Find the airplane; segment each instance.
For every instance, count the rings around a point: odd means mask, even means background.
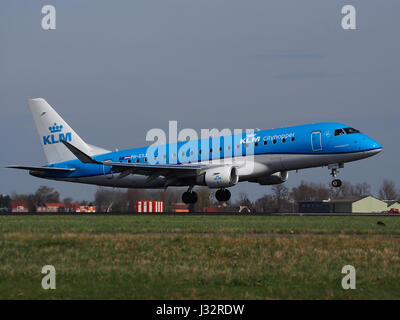
[[[28,166],[14,165],[7,168],[28,170],[30,175],[46,179],[113,187],[130,188],[166,188],[170,186],[183,186],[189,188],[182,194],[182,201],[187,204],[194,204],[199,198],[193,188],[198,185],[216,189],[215,196],[218,201],[228,201],[232,195],[228,188],[244,181],[266,185],[280,184],[288,180],[288,171],[327,166],[333,179],[331,183],[333,187],[340,187],[342,183],[337,177],[338,169],[344,167],[344,163],[360,160],[377,154],[383,149],[379,143],[357,130],[345,124],[333,122],[317,123],[215,137],[190,141],[178,142],[151,147],[146,147],[115,151],[111,151],[86,143],[60,116],[43,98],[29,99],[29,104],[48,163],[46,166]]]

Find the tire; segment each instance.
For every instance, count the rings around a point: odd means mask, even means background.
[[[223,196],[224,200],[222,201],[229,201],[231,197],[231,193],[228,189],[224,189],[223,192]]]
[[[216,199],[220,202],[224,201],[224,196],[223,189],[220,189],[216,191],[215,195]]]
[[[182,201],[186,204],[190,204],[191,202],[190,203],[191,199],[190,194],[189,192],[184,192],[182,195]]]
[[[182,193],[182,201],[186,204],[193,204],[197,202],[198,198],[197,193],[192,191],[193,192],[187,192],[189,191]]]
[[[340,179],[336,179],[332,181],[331,185],[336,188],[340,187],[342,184],[341,180]]]
[[[215,195],[216,199],[220,202],[228,201],[230,199],[231,195],[230,191],[227,189],[220,189],[216,191]]]
[[[198,198],[198,196],[196,192],[192,191],[190,194],[191,200],[191,204],[193,204],[197,202]]]

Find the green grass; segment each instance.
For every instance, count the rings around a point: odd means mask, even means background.
[[[0,216],[0,299],[303,299],[400,299],[400,219],[395,217],[291,217],[269,216]],[[41,267],[47,264],[55,265],[57,273],[57,290],[43,290],[41,286]],[[341,268],[348,264],[355,266],[357,273],[357,290],[343,290],[341,286]],[[376,225],[377,220],[383,221],[387,227]]]
[[[383,234],[400,235],[400,217],[359,217],[355,216],[333,217],[310,216],[306,217],[294,216],[196,216],[146,215],[88,216],[0,216],[0,233],[18,232],[31,233],[45,233],[58,234],[67,232],[76,233],[190,233],[196,234],[201,233],[231,234],[246,233],[294,233],[321,234]],[[387,227],[377,226],[377,220],[385,223]]]

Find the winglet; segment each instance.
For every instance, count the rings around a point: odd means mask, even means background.
[[[85,163],[102,164],[101,162],[97,161],[91,157],[74,146],[68,142],[64,140],[59,140],[81,161],[81,162]]]

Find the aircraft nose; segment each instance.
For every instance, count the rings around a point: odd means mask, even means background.
[[[377,154],[382,151],[382,145],[376,141],[370,138],[368,138],[365,145],[365,149],[370,152],[370,153],[374,155]]]
[[[371,138],[370,146],[371,144],[370,148],[373,149],[380,150],[378,151],[379,153],[382,149],[382,145],[380,144],[376,141],[372,139]]]

